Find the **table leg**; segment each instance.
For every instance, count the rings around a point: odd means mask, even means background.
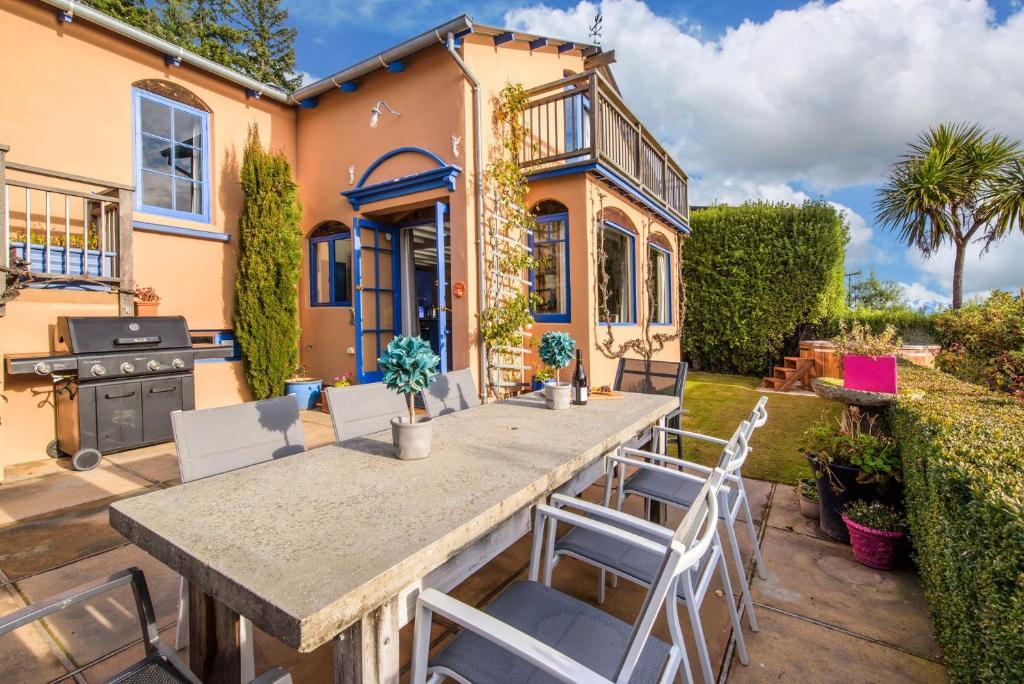
[[[399,642],[398,603],[396,597],[366,615],[347,629],[334,640],[334,679],[337,684],[397,684],[399,677]]]
[[[241,668],[238,614],[220,602],[197,589],[190,582],[189,591],[189,665],[193,673],[206,684],[239,684],[241,676]]]

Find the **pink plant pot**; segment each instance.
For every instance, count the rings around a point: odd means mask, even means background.
[[[856,560],[869,567],[882,570],[890,570],[894,568],[905,537],[905,533],[877,530],[863,526],[851,520],[844,515],[843,520],[848,528],[852,550]]]
[[[845,355],[843,359],[843,374],[844,388],[863,391],[893,394],[897,393],[897,374],[896,357],[892,355],[874,357],[859,355]]]

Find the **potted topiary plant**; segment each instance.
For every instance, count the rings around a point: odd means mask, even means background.
[[[136,287],[134,291],[134,307],[136,316],[156,316],[157,314],[160,299],[153,287]]]
[[[429,454],[432,432],[431,418],[427,417],[416,420],[414,401],[415,394],[427,388],[437,373],[440,359],[433,351],[428,341],[416,336],[398,336],[391,341],[377,362],[387,388],[398,393],[405,394],[408,406],[408,416],[392,418],[392,435],[397,457],[403,460],[425,459]]]
[[[539,350],[540,359],[555,372],[555,379],[545,382],[544,389],[547,409],[564,409],[570,406],[570,384],[560,382],[560,371],[569,365],[574,355],[576,343],[568,333],[551,331],[542,335]]]
[[[815,480],[810,478],[801,478],[798,482],[796,489],[799,502],[799,510],[802,516],[811,519],[819,519],[820,515],[820,507]]]
[[[868,567],[884,570],[891,570],[895,565],[906,534],[906,524],[904,516],[893,506],[881,502],[853,501],[843,509],[843,520],[849,531],[850,541],[854,556],[857,560]]]
[[[871,433],[873,421],[869,420],[866,429],[860,419],[848,421],[825,421],[808,429],[804,434],[804,451],[815,475],[819,502],[819,526],[825,534],[839,541],[849,542],[848,530],[842,520],[841,511],[846,504],[854,500],[900,499],[898,483],[902,477],[902,463],[896,443],[891,437]]]
[[[302,364],[298,364],[294,370],[291,377],[285,381],[285,394],[295,396],[300,409],[314,409],[320,399],[322,388],[322,380],[318,378],[308,377],[305,368]]]
[[[897,376],[896,353],[902,345],[894,327],[889,324],[881,334],[875,334],[868,325],[855,321],[848,331],[844,323],[840,323],[840,334],[832,340],[842,359],[844,388],[848,389],[891,394],[897,393]]]

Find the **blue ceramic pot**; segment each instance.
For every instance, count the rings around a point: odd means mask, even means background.
[[[299,380],[286,381],[285,388],[285,393],[289,395],[295,395],[298,405],[300,409],[315,409],[320,398],[322,387],[322,380],[318,379],[305,379]]]

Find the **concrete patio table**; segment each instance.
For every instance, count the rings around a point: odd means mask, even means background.
[[[110,524],[132,542],[185,577],[190,585],[190,666],[204,682],[239,682],[238,614],[299,652],[308,652],[334,639],[336,682],[398,682],[398,629],[414,618],[415,597],[424,586],[448,591],[530,530],[530,508],[556,490],[575,496],[603,474],[603,455],[648,428],[678,404],[676,397],[624,393],[621,399],[594,399],[588,406],[556,411],[544,409],[543,399],[534,393],[434,419],[431,455],[422,461],[399,461],[391,456],[390,432],[358,438],[111,504]]]

